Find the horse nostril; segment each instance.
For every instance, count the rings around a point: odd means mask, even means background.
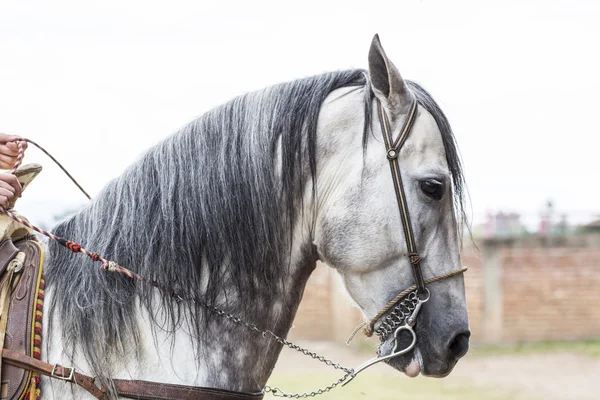
[[[450,355],[456,359],[463,357],[468,351],[469,347],[469,342],[470,332],[468,331],[466,332],[460,333],[454,337],[454,339],[450,342],[449,347]]]

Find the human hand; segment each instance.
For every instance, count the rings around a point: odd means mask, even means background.
[[[19,151],[16,141],[22,138],[14,135],[0,134],[0,169],[11,169],[14,167]],[[27,147],[27,141],[23,141],[21,142],[24,152]]]
[[[11,200],[16,196],[21,198],[22,189],[20,184],[16,176],[12,174],[6,173],[0,173],[0,205],[6,208],[8,207]]]

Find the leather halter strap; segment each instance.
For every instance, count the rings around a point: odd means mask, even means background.
[[[401,219],[408,251],[408,255],[412,268],[417,290],[419,294],[426,294],[426,289],[420,263],[421,259],[418,252],[412,227],[401,175],[398,158],[401,149],[409,135],[416,118],[418,102],[411,94],[412,102],[408,115],[397,138],[393,139],[388,117],[380,102],[377,101],[380,117],[381,128],[386,148],[387,156],[389,161]]]
[[[141,400],[262,400],[264,392],[250,393],[235,392],[221,389],[216,389],[134,380],[126,380],[114,379],[112,382],[119,396],[129,398]],[[14,351],[2,349],[2,361],[14,366],[36,372],[55,379],[77,384],[98,399],[105,400],[109,399],[106,388],[98,386],[95,378],[78,373],[72,368],[63,367],[57,364],[53,365]]]

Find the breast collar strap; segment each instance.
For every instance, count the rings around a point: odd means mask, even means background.
[[[169,384],[146,381],[113,379],[112,383],[117,394],[121,397],[144,400],[261,400],[264,396],[264,392],[251,393],[235,392],[227,390]],[[101,386],[95,378],[76,372],[74,368],[63,367],[57,364],[53,365],[34,358],[11,350],[2,349],[2,361],[14,366],[36,372],[51,378],[76,384],[86,390],[98,400],[109,400],[107,388]]]

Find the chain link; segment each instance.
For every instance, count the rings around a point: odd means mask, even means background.
[[[315,391],[310,392],[298,393],[289,394],[277,387],[273,387],[267,386],[263,389],[267,393],[271,393],[274,397],[293,398],[303,398],[314,397],[328,392],[336,387],[345,381],[354,374],[353,370],[347,373],[346,374],[330,385],[324,388],[321,388]]]
[[[263,338],[275,341],[282,345],[299,352],[345,373],[342,377],[328,386],[316,390],[311,392],[297,393],[287,393],[278,387],[264,386],[264,393],[271,393],[274,397],[295,398],[295,399],[313,397],[326,393],[335,388],[347,380],[356,376],[354,369],[344,367],[318,354],[293,343],[285,339],[280,337],[270,330],[262,330],[254,324],[246,322],[240,317],[225,311],[213,305],[207,303],[197,298],[192,299],[184,298],[177,294],[173,294],[176,299],[180,301],[186,300],[194,302],[229,320],[263,336]],[[407,297],[396,305],[392,310],[383,320],[381,324],[375,331],[382,341],[398,326],[404,323],[406,318],[410,316],[420,302],[417,290],[407,294]]]
[[[420,300],[419,301],[417,290],[416,290],[407,295],[407,296],[404,300],[398,303],[393,309],[382,321],[379,327],[374,331],[379,337],[382,342],[399,326],[405,323],[406,318],[410,316],[415,309]]]
[[[299,352],[345,373],[344,375],[330,385],[311,392],[297,393],[287,393],[278,387],[265,386],[264,393],[270,393],[276,397],[291,398],[295,399],[313,397],[329,392],[347,380],[356,376],[354,369],[344,367],[318,354],[293,343],[285,339],[280,337],[270,330],[262,330],[254,324],[247,322],[235,315],[227,312],[213,305],[204,302],[196,298],[194,301],[218,315],[223,317],[250,330],[260,334],[266,339],[275,341],[282,345]],[[393,332],[395,328],[405,323],[407,317],[411,316],[420,301],[416,290],[407,295],[405,299],[398,303],[386,317],[382,321],[380,325],[375,331],[383,343],[389,334]],[[176,297],[180,300],[185,300],[179,296]]]
[[[323,363],[335,369],[343,371],[345,374],[335,382],[325,388],[321,388],[315,391],[302,393],[287,393],[277,387],[265,386],[264,391],[277,397],[294,398],[302,398],[313,397],[328,392],[342,383],[350,377],[354,376],[354,369],[344,367],[318,354],[293,343],[285,339],[280,337],[270,330],[262,330],[254,324],[246,322],[236,315],[229,313],[213,305],[204,302],[200,300],[193,300],[218,315],[223,317],[250,330],[261,334],[263,338],[275,341],[291,349],[299,352]],[[181,296],[176,296],[180,300],[184,300]]]

